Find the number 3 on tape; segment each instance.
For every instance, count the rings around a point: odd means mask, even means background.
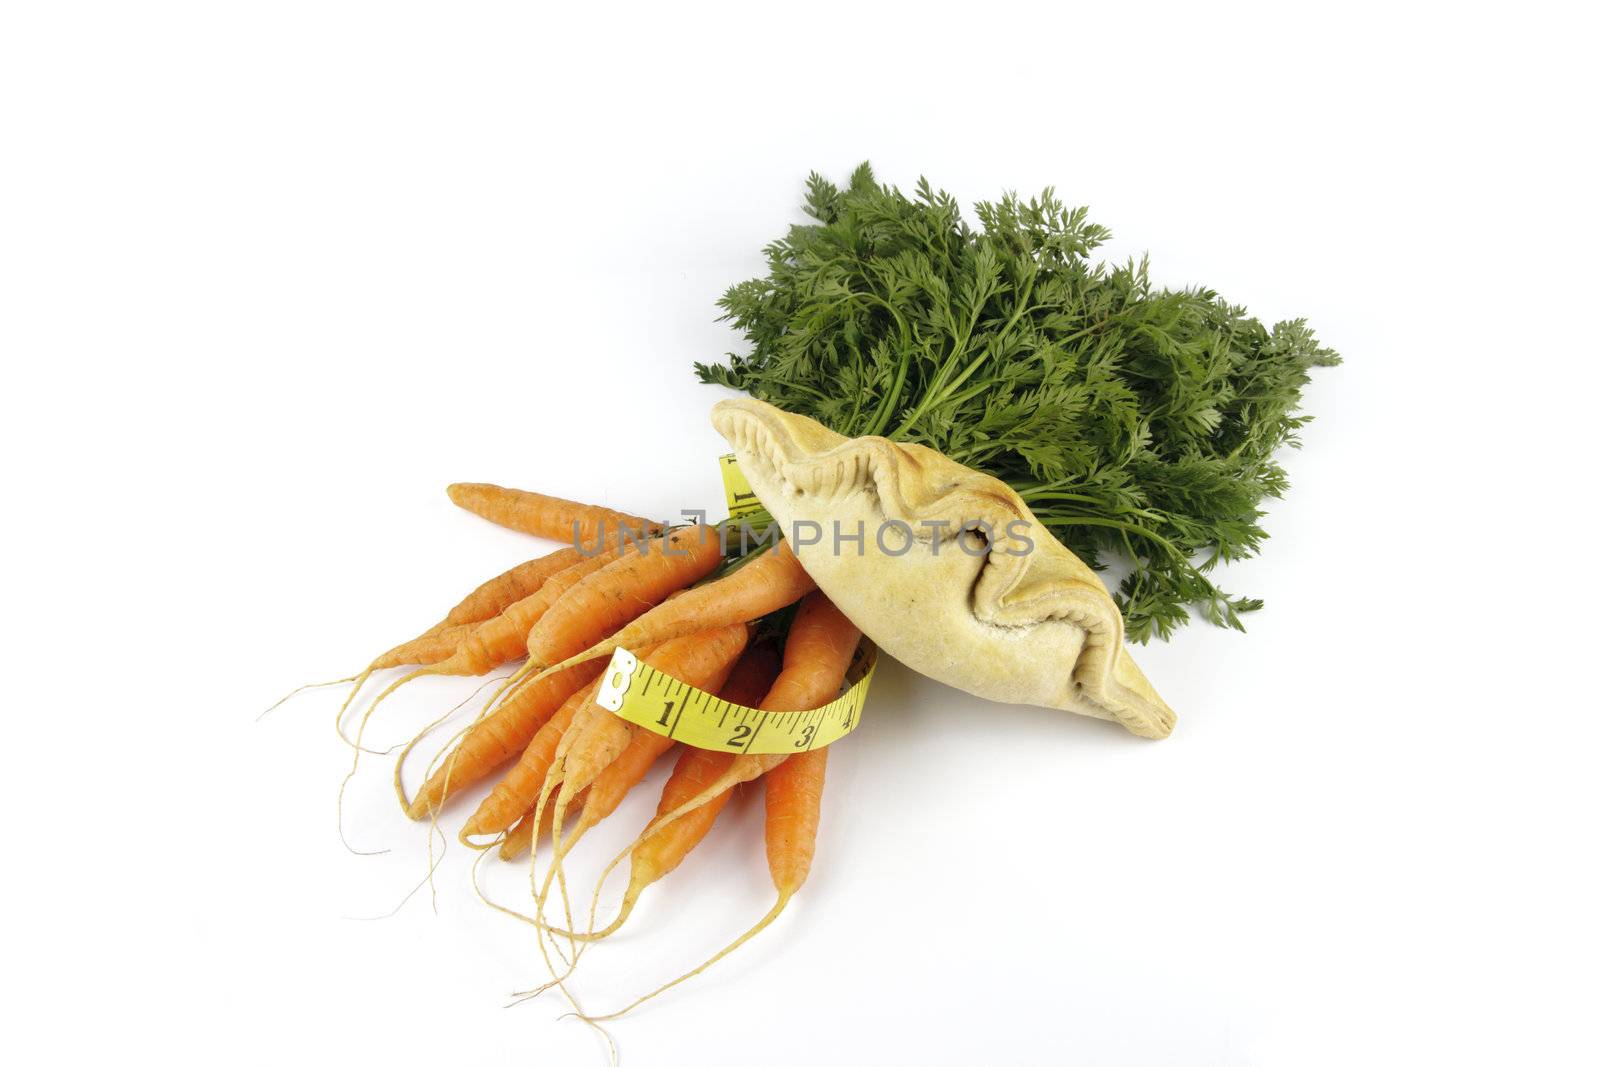
[[[595,698],[598,705],[639,726],[691,746],[717,751],[751,754],[791,754],[825,746],[838,740],[857,726],[877,660],[876,648],[863,640],[846,676],[847,692],[823,707],[803,712],[771,712],[733,704],[662,673],[624,649],[617,649],[606,669]]]

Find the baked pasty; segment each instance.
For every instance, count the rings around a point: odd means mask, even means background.
[[[1123,645],[1123,618],[1097,575],[1039,524],[1021,498],[1000,480],[970,469],[923,445],[894,443],[880,437],[845,438],[814,421],[751,398],[721,400],[712,411],[713,426],[732,444],[742,471],[761,502],[780,525],[806,569],[826,595],[884,651],[920,673],[990,700],[1053,707],[1117,722],[1140,737],[1168,736],[1176,717],[1147,681]]]

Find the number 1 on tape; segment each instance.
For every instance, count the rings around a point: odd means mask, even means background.
[[[832,744],[856,727],[877,660],[876,648],[863,640],[846,676],[847,692],[823,707],[803,712],[771,712],[733,704],[658,671],[625,649],[617,649],[606,669],[595,698],[598,705],[643,728],[697,748],[748,754],[792,754]]]

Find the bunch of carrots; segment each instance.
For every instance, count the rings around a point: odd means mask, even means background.
[[[358,761],[367,720],[390,693],[412,679],[429,675],[480,676],[520,658],[526,661],[428,767],[426,781],[408,798],[400,774],[417,738],[401,752],[393,780],[402,807],[412,819],[438,821],[461,793],[499,773],[499,779],[459,831],[463,843],[513,859],[551,839],[551,858],[543,877],[531,874],[539,942],[556,985],[571,973],[585,944],[607,937],[624,923],[645,889],[671,872],[708,833],[737,785],[761,779],[765,785],[765,837],[776,902],[750,930],[700,966],[633,1003],[638,1003],[704,970],[773,922],[806,880],[815,849],[828,748],[787,756],[716,752],[689,747],[628,722],[595,703],[602,672],[613,651],[625,647],[658,671],[729,701],[770,711],[801,712],[821,707],[837,697],[861,637],[858,630],[816,587],[784,540],[761,553],[730,560],[721,527],[699,524],[672,527],[604,508],[488,484],[455,484],[448,489],[454,503],[500,526],[573,545],[518,565],[478,586],[429,630],[383,653],[355,677],[340,720],[372,673],[389,668],[411,667],[367,706],[354,740]],[[653,819],[599,880],[628,858],[632,869],[618,916],[603,928],[579,932],[572,921],[562,862],[579,838],[613,812],[660,758],[681,747]],[[753,639],[757,625],[795,604],[780,649]],[[552,885],[560,886],[565,926],[544,920]],[[563,971],[550,958],[547,939],[566,963]]]

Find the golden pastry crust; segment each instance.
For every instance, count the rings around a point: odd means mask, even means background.
[[[1144,678],[1123,644],[1123,622],[1114,602],[1095,573],[1053,537],[1009,486],[921,445],[893,443],[881,437],[845,438],[816,422],[751,398],[719,401],[711,413],[714,426],[731,443],[752,489],[788,535],[801,523],[818,523],[823,541],[808,546],[795,537],[796,554],[820,587],[882,650],[932,678],[988,699],[1048,706],[1115,721],[1141,737],[1167,737],[1176,717]],[[863,538],[834,543],[834,529]]]

